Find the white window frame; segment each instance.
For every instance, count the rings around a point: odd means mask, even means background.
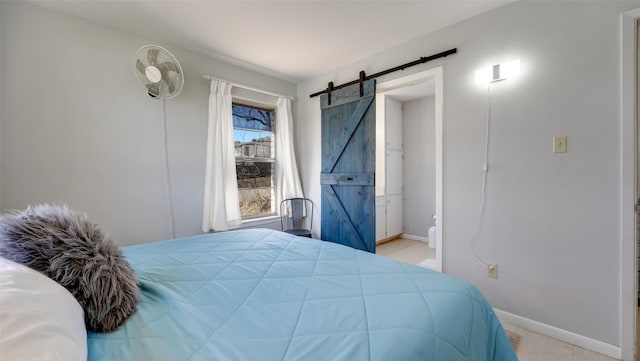
[[[236,156],[236,164],[248,161],[256,161],[264,163],[271,163],[272,170],[271,173],[271,206],[272,212],[268,214],[263,214],[255,216],[251,216],[241,215],[241,220],[243,224],[250,223],[258,223],[261,221],[271,220],[279,217],[279,211],[277,205],[276,192],[277,188],[276,179],[276,158],[277,152],[275,139],[275,135],[277,130],[276,113],[276,106],[274,105],[260,102],[242,97],[232,96],[232,104],[264,110],[271,111],[273,115],[272,132],[247,129],[249,130],[273,135],[274,140],[271,145],[271,158],[260,158]],[[243,129],[234,127],[232,129]]]

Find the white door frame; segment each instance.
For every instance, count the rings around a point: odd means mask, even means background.
[[[436,218],[435,222],[436,230],[436,270],[442,272],[443,270],[443,231],[442,227],[443,221],[443,69],[442,66],[431,69],[407,76],[380,83],[376,85],[376,95],[381,94],[396,89],[415,85],[434,80],[435,86],[435,137],[436,175],[435,179],[436,187]]]
[[[636,345],[637,280],[636,219],[634,205],[637,199],[636,184],[636,156],[637,152],[636,125],[636,35],[636,22],[640,17],[640,8],[625,12],[621,16],[621,131],[620,135],[621,145],[621,161],[620,165],[621,185],[621,192],[620,196],[621,212],[620,234],[621,282],[620,307],[621,347],[622,359],[626,361],[635,360]]]

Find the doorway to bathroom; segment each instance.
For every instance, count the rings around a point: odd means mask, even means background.
[[[403,260],[437,270],[442,271],[442,149],[442,68],[440,67],[376,85],[376,241],[380,254],[394,252]]]

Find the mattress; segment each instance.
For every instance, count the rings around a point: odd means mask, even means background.
[[[88,361],[108,360],[172,360],[307,360],[424,360],[428,361],[487,360],[497,361],[518,360],[490,305],[475,287],[451,276],[336,244],[264,229],[223,232],[127,247],[123,251],[139,277],[141,300],[134,315],[117,331],[105,334],[88,333]]]

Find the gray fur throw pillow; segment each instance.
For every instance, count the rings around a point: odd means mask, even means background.
[[[0,256],[15,262],[20,263],[42,273],[66,288],[77,300],[84,310],[85,323],[88,330],[99,332],[109,332],[118,328],[134,313],[139,297],[137,278],[134,271],[116,244],[82,213],[77,212],[65,206],[45,205],[30,207],[24,211],[0,215]]]

